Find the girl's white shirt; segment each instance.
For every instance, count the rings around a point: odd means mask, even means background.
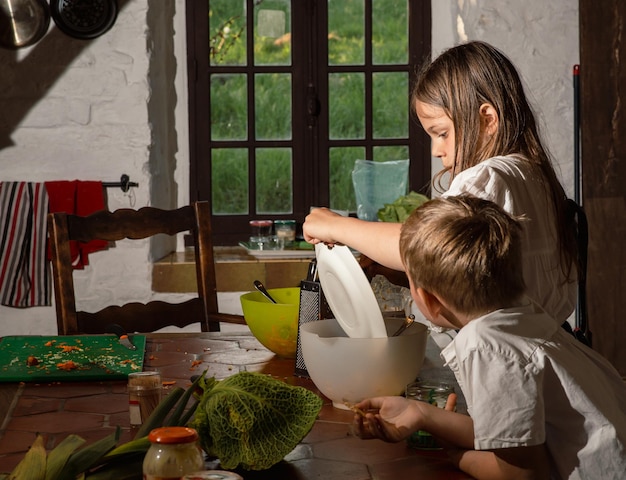
[[[465,193],[492,201],[514,216],[522,216],[526,219],[523,223],[524,228],[523,243],[523,273],[528,296],[544,308],[544,310],[560,324],[567,320],[575,308],[577,296],[577,284],[574,271],[574,279],[566,279],[560,264],[560,255],[556,229],[556,219],[546,186],[538,173],[534,172],[529,163],[518,156],[511,155],[489,158],[475,166],[458,173],[443,196],[454,196]]]

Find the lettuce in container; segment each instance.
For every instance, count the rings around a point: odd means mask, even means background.
[[[385,204],[382,208],[378,210],[377,215],[379,221],[397,223],[403,223],[414,210],[430,199],[422,194],[412,191],[406,195],[400,197],[390,204]]]

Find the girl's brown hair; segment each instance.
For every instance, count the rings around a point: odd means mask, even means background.
[[[474,41],[451,48],[423,67],[413,87],[410,101],[413,106],[419,101],[442,108],[452,121],[455,129],[455,165],[438,173],[435,180],[436,186],[441,190],[441,179],[448,171],[452,178],[455,173],[474,166],[491,157],[518,154],[525,161],[529,162],[538,173],[536,177],[542,182],[554,208],[558,224],[557,228],[561,253],[561,264],[566,277],[570,276],[572,266],[577,264],[577,248],[572,221],[567,212],[565,192],[557,177],[548,154],[542,145],[534,115],[525,95],[520,77],[512,62],[500,51],[487,43]],[[480,106],[486,103],[492,105],[498,113],[498,129],[488,142],[481,142],[480,129]]]
[[[422,205],[403,224],[400,237],[400,251],[407,274],[415,287],[421,287],[430,292],[438,295],[452,307],[462,313],[473,315],[485,314],[496,309],[510,307],[523,295],[525,288],[522,271],[521,244],[521,225],[494,202],[466,195],[434,199]]]

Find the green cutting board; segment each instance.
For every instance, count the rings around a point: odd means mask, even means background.
[[[35,382],[89,380],[111,380],[126,379],[129,373],[142,372],[146,340],[144,335],[128,335],[137,348],[133,351],[121,345],[116,335],[84,335],[82,336],[8,336],[0,339],[0,382]],[[37,362],[27,362],[30,356],[35,358]]]

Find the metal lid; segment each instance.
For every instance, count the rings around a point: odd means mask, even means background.
[[[190,443],[194,442],[198,439],[198,435],[195,429],[184,427],[173,426],[171,427],[163,427],[154,429],[149,433],[148,438],[151,443],[166,444],[171,444]]]
[[[205,471],[195,472],[194,473],[185,475],[182,480],[243,480],[243,477],[233,472],[220,470],[209,470]]]

